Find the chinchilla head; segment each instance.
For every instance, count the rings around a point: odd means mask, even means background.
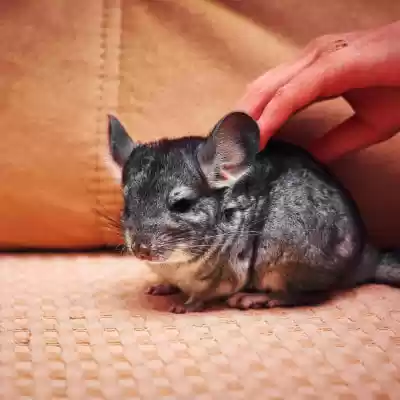
[[[234,208],[229,193],[251,168],[259,147],[259,131],[256,122],[244,113],[234,112],[221,119],[207,137],[187,137],[179,139],[168,139],[145,144],[134,143],[120,122],[115,117],[109,116],[109,139],[111,155],[121,169],[121,182],[124,198],[124,207],[121,218],[126,245],[137,257],[156,263],[183,263],[204,257],[208,254],[208,258],[220,256],[222,252],[228,251],[232,235],[238,234],[235,230],[240,224],[241,213],[246,212],[246,199],[236,195]]]

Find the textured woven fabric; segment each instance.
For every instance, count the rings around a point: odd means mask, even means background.
[[[4,1],[0,2],[0,133],[0,221],[0,248],[79,248],[119,244],[119,236],[107,229],[107,217],[117,217],[121,204],[119,188],[105,162],[107,147],[107,113],[116,113],[134,138],[141,141],[189,134],[205,134],[223,114],[230,111],[249,83],[264,71],[290,59],[311,40],[320,35],[375,27],[400,18],[400,2],[392,0],[338,0],[329,2],[318,0],[217,0],[56,0]],[[374,241],[385,246],[399,245],[400,195],[400,134],[387,142],[331,166],[357,200]],[[350,109],[339,100],[316,105],[290,119],[283,129],[283,134],[297,142],[322,134],[349,115]]]
[[[221,309],[194,314],[172,315],[167,310],[173,299],[144,295],[145,288],[152,278],[145,267],[129,258],[93,255],[89,256],[5,256],[0,259],[0,400],[30,399],[39,400],[69,399],[74,400],[132,400],[280,399],[334,399],[341,400],[398,399],[400,392],[400,291],[382,286],[367,286],[340,296],[330,303],[319,307],[309,308],[244,311]]]

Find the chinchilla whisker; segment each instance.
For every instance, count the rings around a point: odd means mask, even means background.
[[[227,232],[227,233],[210,236],[207,237],[206,240],[210,240],[222,238],[225,239],[230,239],[234,237],[240,238],[247,237],[253,237],[259,235],[259,232],[239,232],[241,233],[233,232]]]
[[[122,255],[126,254],[128,251],[127,247],[125,246],[127,245],[121,244],[116,246],[116,250]]]
[[[221,239],[228,240],[234,237],[238,239],[245,237],[250,238],[259,235],[259,232],[253,231],[255,232],[246,232],[238,233],[234,232],[216,235],[205,237],[207,238],[203,238],[210,243],[195,244],[191,243],[191,247],[203,248],[210,247],[215,240]],[[175,240],[170,240],[167,242],[168,246],[174,247],[178,246],[182,243],[188,242],[187,236],[186,238],[175,238]]]

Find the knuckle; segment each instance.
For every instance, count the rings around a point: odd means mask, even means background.
[[[294,94],[290,84],[289,84],[282,86],[277,89],[271,101],[271,105],[273,102],[273,107],[275,110],[280,109],[284,109],[287,113],[291,114],[293,112],[294,108],[294,101],[293,94]]]
[[[278,99],[281,99],[286,97],[288,93],[288,85],[286,85],[279,87],[276,91],[274,97]]]
[[[348,42],[344,38],[333,35],[326,35],[317,39],[314,49],[316,52],[317,59],[323,57],[327,56],[339,50],[348,46]]]

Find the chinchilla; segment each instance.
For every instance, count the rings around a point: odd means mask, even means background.
[[[379,251],[370,244],[356,204],[349,193],[328,170],[303,149],[287,142],[271,138],[264,150],[259,151],[259,129],[257,123],[245,113],[233,112],[221,119],[207,137],[189,137],[162,140],[144,144],[135,143],[115,117],[109,116],[109,139],[111,155],[120,168],[124,201],[121,223],[127,249],[138,258],[146,261],[150,268],[162,279],[163,283],[150,288],[148,293],[165,295],[181,291],[189,297],[187,303],[173,307],[172,312],[201,311],[211,300],[224,299],[229,306],[243,309],[282,306],[295,306],[317,304],[338,291],[367,283],[381,283],[400,286],[400,254]]]

